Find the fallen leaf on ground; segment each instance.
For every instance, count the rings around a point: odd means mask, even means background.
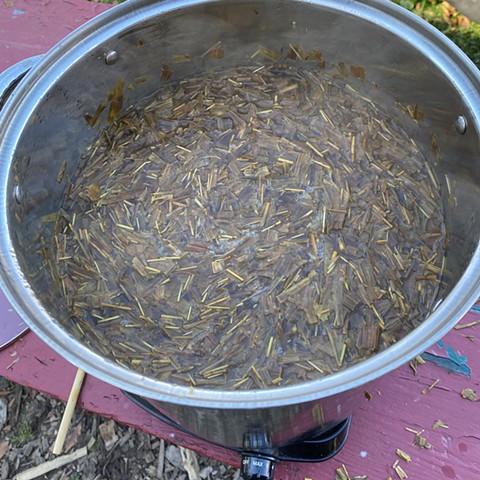
[[[81,424],[78,424],[73,430],[69,437],[67,439],[64,448],[64,453],[68,452],[71,448],[75,446],[77,442],[79,437],[81,434],[82,428]]]

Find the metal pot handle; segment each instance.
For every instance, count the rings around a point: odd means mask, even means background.
[[[32,67],[36,65],[44,55],[38,55],[23,60],[13,65],[6,70],[0,73],[0,111],[1,111],[16,87]]]

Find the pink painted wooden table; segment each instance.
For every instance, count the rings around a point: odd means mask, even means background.
[[[372,398],[355,413],[346,447],[333,459],[320,464],[282,463],[277,468],[275,479],[303,480],[309,478],[314,480],[333,479],[335,469],[344,464],[351,476],[368,475],[369,480],[382,480],[399,477],[392,467],[397,460],[410,479],[432,480],[445,479],[473,480],[480,479],[480,403],[461,398],[460,392],[468,387],[480,393],[480,325],[460,330],[453,330],[442,341],[429,350],[431,360],[418,367],[417,376],[408,365],[382,378],[370,393]],[[46,51],[77,26],[105,10],[107,6],[80,0],[1,0],[0,5],[0,71],[20,60]],[[24,337],[0,352],[0,375],[60,399],[67,398],[76,369],[48,347],[34,333],[27,333]],[[129,402],[118,389],[87,375],[79,401],[79,406],[189,448],[239,467],[240,459],[236,453],[211,445],[172,429]],[[0,328],[5,328],[6,322],[19,321],[5,297],[0,293]],[[423,436],[432,446],[427,450],[414,445],[415,435],[405,428],[417,431],[424,430]],[[464,324],[480,320],[480,311],[473,310],[460,322]],[[409,463],[399,458],[395,452],[398,447],[412,457]],[[432,427],[437,420],[442,420],[449,428]],[[426,394],[421,393],[437,380],[437,385]]]

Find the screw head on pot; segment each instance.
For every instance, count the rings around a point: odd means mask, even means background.
[[[117,62],[119,58],[119,54],[118,52],[114,50],[109,50],[111,51],[106,52],[104,58],[105,63],[108,65],[112,65],[116,63]]]
[[[23,188],[19,185],[15,185],[13,189],[13,196],[15,200],[18,204],[21,204],[23,200],[24,196]]]
[[[455,128],[457,132],[461,135],[465,134],[468,125],[466,119],[463,115],[459,115],[456,119],[454,123]]]

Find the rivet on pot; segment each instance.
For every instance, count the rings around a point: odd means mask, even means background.
[[[112,65],[116,63],[119,58],[119,56],[118,52],[114,50],[109,50],[111,51],[106,52],[104,58],[106,64],[108,65]]]
[[[13,196],[15,200],[18,204],[21,204],[23,200],[24,196],[23,188],[19,185],[15,185],[13,191]]]
[[[462,135],[466,132],[467,128],[467,122],[466,118],[462,115],[459,115],[456,119],[454,124],[457,132]]]

